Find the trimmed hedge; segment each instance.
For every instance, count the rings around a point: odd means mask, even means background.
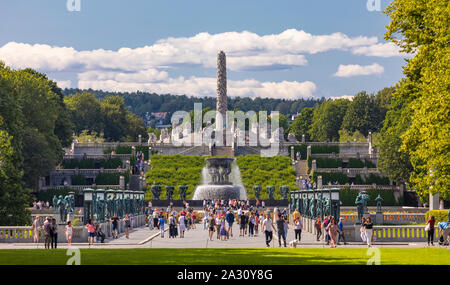
[[[116,154],[132,154],[132,147],[130,146],[125,146],[117,145],[115,149],[109,148],[108,148],[104,150],[104,154],[112,154],[110,153],[114,150]],[[148,146],[140,145],[136,146],[135,145],[136,153],[137,153],[140,151],[144,153],[144,159],[147,160],[148,160],[148,150],[149,150]]]
[[[107,169],[115,169],[119,166],[122,167],[122,161],[121,159],[116,157],[117,158],[101,159],[97,159],[99,160],[84,158],[80,160],[76,159],[69,159],[63,160],[62,164],[61,165],[63,169],[73,169],[77,168],[82,169],[98,169],[102,168]]]
[[[372,168],[376,168],[376,165],[369,160],[365,159],[364,161],[360,159],[353,158],[349,158],[348,167],[349,168],[365,168],[363,167]]]
[[[326,158],[313,158],[313,160],[316,160],[317,166],[319,168],[337,168],[342,167],[342,159]]]
[[[127,184],[129,181],[129,174],[127,173],[122,173],[116,172],[118,173],[100,173],[96,176],[95,180],[95,184],[98,185],[119,185],[120,183],[120,176],[124,176],[125,180],[125,184]]]
[[[449,221],[448,216],[448,210],[430,210],[432,211],[427,211],[425,215],[426,219],[427,222],[428,220],[431,215],[433,215],[435,218],[436,223],[441,222],[447,222]]]
[[[73,190],[69,188],[65,188],[61,189],[51,189],[45,190],[38,192],[37,197],[38,200],[41,201],[49,201],[50,205],[53,206],[53,198],[55,194],[58,198],[59,195],[65,196],[68,195],[69,192],[74,192],[75,194],[75,202],[77,205],[77,199],[76,197],[78,196],[79,192],[78,190]]]
[[[296,158],[297,152],[300,152],[301,156],[301,160],[306,160],[307,158],[307,146],[306,144],[303,144],[299,145],[291,146],[289,149],[289,155],[290,157],[290,152],[292,147],[294,148],[295,160]]]
[[[356,175],[355,180],[355,184],[358,185],[368,185],[372,184],[383,185],[389,185],[390,183],[390,181],[388,177],[384,177],[380,175],[371,173],[366,178],[362,178],[360,175]]]
[[[151,186],[154,182],[162,187],[162,191],[160,197],[162,200],[166,199],[165,187],[169,185],[175,187],[173,199],[178,200],[180,196],[179,197],[178,185],[184,185],[189,186],[186,195],[186,199],[191,199],[196,187],[201,184],[201,173],[205,163],[205,157],[197,156],[165,155],[152,155],[150,169],[146,174],[146,181],[149,185],[145,187],[146,195],[146,199],[150,200],[153,198],[150,190]]]
[[[366,191],[370,197],[368,201],[368,206],[376,206],[375,198],[379,195],[383,198],[382,204],[382,208],[384,206],[398,206],[403,205],[403,197],[399,197],[399,201],[396,201],[394,195],[394,191],[386,190],[373,189],[369,189]],[[347,187],[340,191],[340,199],[342,202],[342,206],[355,206],[355,201],[357,196],[360,191],[355,189],[350,189]]]
[[[312,145],[311,148],[311,154],[329,154],[334,153],[338,154],[339,152],[339,146],[335,145]]]
[[[322,176],[322,183],[323,185],[327,185],[329,182],[333,183],[337,180],[340,185],[344,185],[348,183],[349,183],[349,179],[347,175],[342,173],[336,173],[318,172],[314,172],[313,175],[313,181],[317,183],[317,178],[318,176]]]
[[[81,175],[73,175],[72,177],[71,175],[72,185],[86,185],[86,180],[85,176]]]
[[[256,155],[249,155],[245,156],[240,156],[236,158],[240,170],[242,182],[247,192],[248,199],[255,199],[253,188],[254,185],[262,185],[262,190],[260,195],[260,199],[268,199],[268,194],[265,186],[274,185],[275,187],[274,199],[280,199],[279,186],[285,185],[289,186],[289,191],[297,189],[296,182],[296,173],[291,165],[290,158],[285,156],[263,157]]]
[[[163,188],[159,199],[166,199],[165,190],[165,186],[170,185],[176,188],[172,199],[179,199],[178,185],[185,185],[189,186],[186,199],[191,199],[196,187],[201,184],[202,172],[207,157],[173,155],[152,155],[151,168],[146,174],[146,180],[148,184],[146,187],[146,199],[152,199],[151,186],[154,182]],[[261,185],[263,188],[261,192],[261,199],[267,199],[268,195],[266,191],[266,186],[271,185],[276,186],[275,199],[280,199],[279,186],[284,185],[288,185],[290,190],[297,189],[296,184],[296,174],[290,163],[290,158],[285,156],[266,157],[262,157],[258,155],[251,155],[247,156],[239,156],[236,159],[241,175],[242,182],[246,190],[249,199],[254,199],[253,185]]]

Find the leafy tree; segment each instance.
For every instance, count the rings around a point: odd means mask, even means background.
[[[30,223],[30,213],[26,208],[31,201],[30,191],[22,188],[22,176],[23,172],[18,169],[14,162],[14,150],[11,143],[12,139],[5,130],[2,129],[3,125],[3,120],[0,116],[0,225],[9,226],[25,225]]]
[[[98,134],[94,131],[84,130],[77,136],[75,136],[75,140],[79,142],[104,142],[104,137],[103,133]]]
[[[310,107],[306,107],[308,108],[303,108],[299,115],[294,121],[290,127],[290,128],[289,132],[293,132],[298,140],[300,141],[302,140],[302,136],[304,133],[306,141],[307,140],[311,139],[310,138],[309,130],[312,123],[314,111],[314,108]]]
[[[365,136],[368,136],[369,131],[378,131],[381,125],[383,119],[382,114],[376,103],[374,95],[370,95],[363,91],[355,95],[352,101],[350,102],[342,123],[341,129],[346,131],[352,135],[357,130]]]
[[[311,127],[310,131],[311,139],[314,141],[323,141],[327,140],[332,141],[339,141],[339,134],[338,132],[341,127],[342,121],[346,113],[347,108],[350,100],[343,99],[339,99],[335,100],[330,99],[325,101],[319,106],[314,109],[314,113]]]
[[[450,131],[450,109],[450,51],[448,25],[450,21],[450,8],[449,1],[435,0],[393,0],[385,12],[391,19],[384,38],[397,44],[403,52],[415,53],[414,57],[408,61],[407,66],[403,69],[407,79],[399,83],[400,88],[410,85],[415,88],[401,90],[409,102],[408,107],[411,112],[410,123],[401,137],[402,143],[400,151],[410,154],[410,161],[414,170],[411,174],[410,179],[419,195],[424,196],[429,192],[438,193],[445,199],[450,196]]]
[[[126,132],[127,126],[127,111],[125,107],[123,98],[116,96],[112,96],[104,99],[101,103],[101,112],[104,117],[104,130],[105,138],[112,141],[119,141],[123,137]]]
[[[138,141],[138,136],[141,134],[143,142],[147,137],[147,135],[144,121],[143,119],[138,117],[134,114],[130,112],[127,112],[126,118],[127,124],[127,141]]]
[[[102,132],[104,127],[102,114],[100,102],[95,98],[94,94],[87,92],[80,93],[76,93],[69,96],[64,100],[71,114],[71,119],[75,126],[75,134],[79,135],[82,131],[87,130],[98,133]]]

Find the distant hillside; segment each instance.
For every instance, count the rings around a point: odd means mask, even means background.
[[[216,105],[216,98],[210,97],[196,98],[198,97],[189,97],[185,95],[175,95],[167,94],[161,95],[153,93],[141,92],[135,92],[131,93],[125,92],[107,92],[99,90],[95,90],[89,89],[85,90],[77,89],[65,89],[63,94],[68,95],[84,91],[91,92],[99,99],[116,95],[123,97],[126,105],[130,111],[142,117],[148,112],[167,112],[172,113],[179,110],[189,111],[193,110],[194,103],[201,102],[204,108],[208,108],[215,109]],[[245,97],[228,98],[228,108],[231,110],[238,109],[245,112],[251,110],[257,112],[262,110],[273,111],[278,111],[285,115],[295,114],[306,107],[312,107],[316,104],[320,104],[325,99],[304,99],[292,100],[280,99],[258,98],[253,99]]]

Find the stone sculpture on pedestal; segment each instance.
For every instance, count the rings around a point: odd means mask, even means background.
[[[160,198],[159,199],[162,190],[161,187],[162,186],[156,185],[152,185],[151,190],[153,197],[154,200],[159,200]]]
[[[260,198],[260,193],[262,189],[261,185],[255,185],[253,188],[255,195],[255,197],[258,201]]]
[[[267,188],[268,195],[270,200],[273,200],[274,198],[275,186],[271,186],[273,185],[265,187]]]

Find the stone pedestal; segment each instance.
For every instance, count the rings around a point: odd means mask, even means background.
[[[431,192],[429,195],[429,210],[438,210],[440,206],[439,198],[439,194],[438,193],[433,195]]]
[[[375,216],[375,224],[379,225],[383,224],[383,214],[381,212],[377,212]]]

